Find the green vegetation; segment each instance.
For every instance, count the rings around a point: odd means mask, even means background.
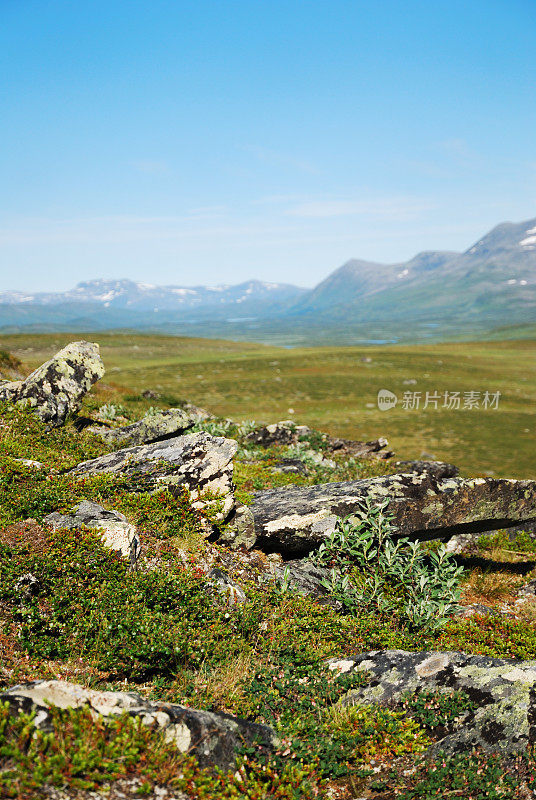
[[[21,714],[14,718],[9,716],[7,705],[0,704],[0,751],[2,762],[0,774],[0,793],[3,798],[40,798],[44,787],[68,787],[73,790],[96,790],[118,780],[123,780],[122,789],[139,797],[151,795],[155,786],[165,785],[195,800],[245,798],[257,800],[274,797],[280,800],[306,800],[317,796],[318,786],[313,776],[310,780],[308,770],[287,763],[280,772],[243,758],[232,772],[201,770],[195,758],[180,754],[175,747],[165,741],[164,736],[125,714],[115,719],[104,720],[84,709],[64,710],[52,708],[52,731],[44,732],[35,727],[32,715]]]
[[[536,553],[536,541],[529,533],[522,531],[513,533],[503,530],[493,534],[481,536],[478,541],[478,548],[482,551],[497,551],[506,553],[526,555],[532,553]]]
[[[460,594],[458,586],[463,571],[448,554],[443,544],[431,551],[418,542],[403,538],[393,539],[392,517],[384,513],[388,501],[373,506],[368,500],[352,517],[338,523],[337,529],[324,541],[313,555],[313,560],[320,565],[331,567],[330,577],[323,582],[326,587],[352,614],[360,614],[364,610],[395,614],[399,626],[417,630],[424,629],[439,630],[456,609]]]
[[[493,472],[496,476],[531,478],[534,474],[534,440],[536,407],[536,339],[472,343],[462,342],[417,346],[331,347],[286,349],[246,343],[114,332],[110,334],[17,334],[3,336],[3,345],[33,369],[72,339],[86,338],[99,342],[107,370],[104,383],[93,396],[97,406],[106,402],[121,403],[137,417],[156,401],[141,397],[141,392],[149,389],[162,395],[157,404],[175,405],[185,399],[224,417],[272,422],[292,416],[299,422],[334,435],[365,441],[387,435],[392,449],[403,459],[420,458],[423,452],[458,465],[464,474],[479,475]],[[455,410],[422,408],[426,392],[481,391],[501,391],[499,410]],[[395,392],[400,400],[395,408],[387,412],[379,411],[376,404],[377,392],[384,387]],[[405,391],[420,391],[422,397],[419,411],[405,411],[400,403]]]
[[[0,349],[0,377],[4,377],[10,379],[14,376],[14,373],[18,373],[22,368],[22,361],[6,350]]]
[[[536,764],[533,753],[515,760],[510,766],[510,770],[505,769],[504,761],[494,756],[487,756],[477,753],[464,753],[450,756],[441,756],[433,762],[419,765],[414,774],[402,780],[395,774],[390,775],[389,780],[377,782],[373,787],[379,790],[386,789],[402,800],[427,800],[431,798],[458,797],[467,800],[513,800],[531,796],[527,793],[536,785]]]
[[[449,729],[467,712],[474,710],[478,707],[465,692],[459,690],[446,692],[423,690],[418,693],[406,695],[402,702],[402,707],[414,717],[422,726],[431,731],[440,726]]]
[[[156,732],[124,717],[105,722],[82,711],[54,711],[54,730],[38,732],[28,717],[11,718],[0,707],[0,796],[40,800],[45,785],[106,791],[109,783],[135,781],[127,791],[150,794],[160,784],[202,800],[221,798],[300,800],[368,795],[376,800],[426,798],[446,795],[485,800],[513,797],[523,783],[532,787],[536,772],[532,754],[511,762],[474,753],[421,761],[421,752],[474,707],[466,694],[419,693],[392,708],[345,706],[339,702],[347,690],[366,679],[358,673],[336,678],[324,661],[374,649],[455,650],[504,657],[535,658],[536,616],[477,615],[467,619],[450,616],[460,588],[463,602],[509,603],[516,588],[531,578],[536,547],[529,534],[501,532],[479,539],[479,568],[467,562],[465,574],[438,546],[425,547],[394,539],[382,508],[366,508],[327,540],[315,558],[332,569],[331,588],[344,605],[342,613],[268,581],[264,554],[233,554],[209,541],[211,516],[192,508],[186,490],[150,493],[144,483],[106,475],[86,479],[68,473],[75,464],[109,450],[96,436],[70,422],[48,433],[30,411],[3,404],[0,409],[0,679],[4,686],[39,678],[75,680],[95,688],[133,690],[146,697],[236,714],[274,726],[281,740],[279,751],[261,761],[246,749],[229,775],[200,769],[194,757],[178,755]],[[414,369],[429,370],[430,380],[451,381],[456,360],[440,348],[368,350],[372,363],[360,362],[357,349],[288,352],[253,345],[120,335],[99,337],[110,377],[121,383],[97,385],[84,401],[81,415],[135,420],[148,411],[192,400],[222,415],[196,427],[239,441],[235,472],[238,500],[249,503],[256,489],[354,479],[393,472],[395,468],[383,460],[364,461],[326,453],[321,435],[314,432],[296,445],[261,448],[246,441],[252,423],[230,423],[225,416],[277,420],[295,408],[297,420],[337,434],[366,439],[395,432],[395,447],[404,459],[431,447],[436,423],[405,411],[386,414],[365,407],[389,376],[400,381]],[[535,376],[526,369],[527,383],[515,382],[534,354],[528,341],[515,364],[507,346],[463,345],[457,355],[460,379],[513,381],[505,402],[506,424],[502,415],[438,412],[438,425],[449,421],[437,455],[469,467],[485,450],[498,473],[511,456],[501,446],[516,430],[497,432],[517,415],[529,428]],[[98,530],[48,531],[39,524],[50,511],[65,511],[85,498],[121,512],[140,528],[146,562],[137,571],[103,545]],[[244,565],[239,580],[249,602],[231,607],[212,594],[205,564]],[[57,335],[46,337],[12,337],[33,368],[68,340]],[[279,461],[299,457],[308,467],[304,474],[277,472]],[[521,441],[519,474],[529,474],[529,456]],[[29,573],[36,578],[31,591],[21,590],[19,580]],[[485,443],[474,447],[481,420],[487,420]],[[145,388],[159,392],[160,398],[141,396]],[[311,450],[333,460],[335,465],[321,461]],[[429,425],[423,439],[418,425]]]

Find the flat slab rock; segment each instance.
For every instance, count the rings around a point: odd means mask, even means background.
[[[189,490],[194,506],[199,508],[205,505],[202,495],[207,492],[218,494],[223,502],[223,509],[218,517],[225,519],[234,507],[233,486],[232,482],[233,468],[232,460],[238,446],[236,441],[220,437],[214,437],[204,432],[199,432],[176,437],[151,444],[121,449],[92,460],[81,462],[70,472],[81,475],[96,475],[106,473],[115,474],[143,480],[146,487],[156,489],[160,487],[186,486]]]
[[[51,427],[58,427],[64,424],[67,415],[77,410],[84,395],[88,392],[92,385],[104,375],[104,367],[99,352],[99,344],[80,341],[71,343],[61,350],[51,359],[39,367],[24,380],[0,383],[0,400],[6,400],[12,403],[23,403],[29,405],[41,419]]]
[[[508,755],[521,752],[536,741],[536,662],[468,655],[460,652],[408,652],[399,650],[370,651],[347,659],[331,659],[328,664],[332,670],[344,673],[363,670],[370,679],[364,687],[351,690],[342,700],[343,705],[362,704],[391,704],[399,702],[405,693],[413,694],[422,690],[443,691],[462,690],[467,693],[475,705],[475,710],[468,712],[459,721],[455,729],[432,747],[430,752],[462,752],[477,746],[485,751]]]
[[[306,553],[317,547],[335,528],[338,517],[351,516],[366,499],[379,502],[388,501],[387,513],[392,514],[398,533],[424,539],[447,538],[456,534],[493,530],[512,526],[522,521],[536,518],[536,481],[483,478],[472,479],[452,478],[437,480],[429,472],[405,473],[350,482],[330,483],[306,487],[291,487],[258,492],[250,509],[253,518],[254,536],[249,532],[248,545],[297,554]]]
[[[86,707],[97,714],[108,717],[125,713],[133,717],[141,717],[143,723],[163,732],[167,740],[175,744],[180,752],[194,754],[198,759],[201,766],[217,766],[223,768],[233,768],[236,748],[241,744],[258,745],[260,750],[268,751],[277,745],[276,734],[270,727],[254,723],[226,714],[217,714],[180,705],[146,701],[139,694],[131,692],[116,692],[91,690],[70,682],[52,680],[28,683],[15,686],[0,694],[0,701],[9,703],[11,714],[37,712],[34,722],[40,729],[47,730],[51,729],[51,716],[48,710],[51,704],[63,709]]]
[[[132,424],[116,428],[92,428],[90,429],[108,444],[116,446],[135,446],[164,440],[183,433],[203,418],[197,413],[177,408],[173,408],[156,413],[146,415],[140,420]]]
[[[54,512],[46,516],[43,521],[54,529],[76,529],[83,526],[92,529],[102,530],[102,540],[107,547],[117,551],[124,557],[130,559],[132,566],[134,566],[139,555],[140,545],[135,526],[128,522],[127,518],[119,512],[106,509],[97,503],[89,501],[83,501],[65,514]]]

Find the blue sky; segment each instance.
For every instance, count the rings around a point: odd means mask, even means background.
[[[148,282],[185,284],[232,283],[253,277],[312,286],[350,257],[401,262],[423,249],[464,249],[499,221],[536,217],[536,0],[329,0],[211,0],[122,0],[0,0],[0,289],[63,290],[84,279],[128,277]]]

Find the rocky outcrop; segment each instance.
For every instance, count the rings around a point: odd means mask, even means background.
[[[342,453],[346,456],[361,459],[369,459],[373,458],[388,459],[393,456],[393,451],[387,450],[389,442],[386,438],[382,437],[378,439],[365,442],[344,439],[327,436],[326,441],[328,448],[331,453]]]
[[[262,426],[252,431],[247,435],[246,440],[251,443],[267,447],[274,445],[285,445],[294,444],[304,437],[312,433],[312,431],[308,426],[302,425],[297,425],[291,420],[284,420],[266,426]]]
[[[153,444],[124,448],[92,460],[80,463],[72,472],[79,475],[94,475],[109,473],[123,476],[132,480],[133,489],[140,485],[145,490],[167,487],[184,486],[188,488],[194,507],[201,508],[206,505],[203,495],[216,495],[220,498],[222,507],[218,514],[218,519],[225,519],[234,507],[234,500],[232,479],[233,469],[232,459],[239,445],[233,440],[211,436],[204,431],[177,437]]]
[[[91,428],[95,433],[109,445],[127,447],[162,441],[183,433],[199,421],[199,416],[179,408],[171,409],[145,415],[142,419],[132,424],[116,428]]]
[[[256,542],[255,523],[253,513],[250,507],[243,505],[236,508],[232,516],[225,527],[217,542],[233,549],[244,548],[248,550],[252,549]]]
[[[322,442],[322,449],[334,453],[343,453],[347,456],[366,459],[371,458],[390,458],[393,453],[384,449],[388,446],[388,440],[382,437],[376,440],[365,442],[350,440],[334,437],[324,433],[320,433],[304,425],[297,425],[291,420],[284,420],[270,425],[260,427],[249,433],[246,440],[252,443],[266,447],[274,445],[292,445],[311,437],[320,438]]]
[[[135,566],[140,552],[140,542],[134,525],[130,524],[124,515],[116,511],[106,509],[94,502],[84,501],[64,515],[55,511],[44,518],[44,522],[54,529],[76,529],[83,526],[87,528],[100,530],[102,534],[102,540],[106,546],[117,551],[124,557],[130,560],[131,566]]]
[[[360,704],[396,704],[407,694],[414,694],[423,690],[446,692],[461,690],[472,700],[474,708],[458,720],[454,730],[433,746],[432,751],[459,752],[478,747],[486,751],[508,755],[521,752],[536,741],[536,661],[524,661],[475,656],[457,652],[410,652],[394,650],[368,652],[346,659],[330,659],[330,668],[339,672],[363,671],[367,677],[367,685],[350,691],[341,701],[343,705]]]
[[[85,707],[106,718],[126,713],[132,717],[140,717],[144,724],[164,733],[166,739],[174,744],[180,752],[192,754],[197,757],[201,766],[216,766],[224,769],[233,768],[236,748],[242,744],[250,746],[254,745],[268,753],[277,743],[276,734],[267,726],[253,723],[225,714],[218,714],[173,704],[146,701],[138,693],[102,691],[91,690],[70,682],[52,680],[34,682],[15,686],[0,695],[0,701],[9,703],[12,714],[36,712],[34,722],[41,730],[51,730],[51,718],[48,708],[53,705],[63,709]]]
[[[536,518],[536,482],[486,478],[470,479],[453,478],[437,481],[428,472],[400,474],[363,480],[263,491],[256,494],[251,510],[254,521],[254,536],[249,535],[249,546],[257,545],[270,550],[297,554],[306,553],[317,547],[335,528],[338,517],[350,517],[367,499],[370,503],[388,501],[386,513],[391,514],[398,533],[422,539],[447,538],[460,533],[471,533],[503,528]]]
[[[88,392],[92,385],[104,375],[104,367],[100,357],[98,344],[81,341],[71,343],[61,350],[50,360],[35,370],[24,380],[0,383],[0,399],[15,403],[24,403],[33,408],[38,416],[51,427],[57,427],[63,425],[68,415],[78,409],[82,398]]]

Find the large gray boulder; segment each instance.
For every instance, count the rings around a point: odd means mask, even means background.
[[[88,392],[92,385],[104,375],[104,367],[99,352],[99,344],[81,341],[70,343],[47,362],[39,367],[24,380],[0,382],[0,399],[14,403],[24,403],[33,408],[38,416],[50,427],[58,427],[64,424],[67,415],[78,410],[83,396]]]
[[[306,553],[316,548],[335,528],[338,517],[352,516],[366,499],[372,503],[389,502],[385,512],[393,516],[397,533],[423,539],[448,538],[456,534],[493,530],[511,526],[523,521],[536,518],[536,482],[486,478],[469,479],[453,478],[438,480],[428,472],[406,473],[349,482],[329,483],[306,487],[289,487],[258,492],[250,509],[254,523],[254,535],[249,535],[248,544],[296,554]]]
[[[117,551],[125,558],[129,558],[132,566],[136,563],[140,548],[140,543],[135,526],[130,523],[124,515],[116,511],[106,509],[97,503],[89,501],[83,501],[65,514],[54,512],[46,516],[43,521],[54,529],[76,529],[83,526],[87,528],[101,530],[103,543],[109,548]]]
[[[203,495],[219,495],[222,506],[217,518],[225,519],[234,507],[234,500],[232,479],[233,469],[232,460],[238,446],[236,441],[199,432],[176,437],[147,445],[125,448],[79,464],[70,472],[80,475],[117,474],[131,479],[134,488],[141,485],[144,489],[153,490],[166,487],[184,486],[188,488],[194,507],[203,508],[206,504]]]
[[[201,419],[198,414],[178,408],[174,408],[145,415],[142,419],[132,424],[116,428],[91,428],[95,433],[109,445],[127,447],[161,441],[183,433]]]
[[[476,708],[467,712],[457,723],[454,730],[435,744],[431,751],[459,752],[478,747],[486,751],[510,755],[521,752],[536,741],[536,662],[468,655],[460,652],[410,652],[394,650],[366,652],[350,658],[330,660],[330,668],[340,673],[365,672],[367,679],[366,685],[350,691],[341,701],[342,705],[363,704],[392,704],[401,701],[404,695],[427,690],[448,693],[458,689],[466,692]]]
[[[64,681],[52,680],[32,682],[15,686],[0,694],[0,701],[9,703],[11,714],[37,712],[34,721],[39,728],[46,731],[52,727],[49,709],[51,705],[64,709],[85,707],[105,718],[125,713],[133,717],[140,717],[143,723],[163,732],[167,740],[175,745],[180,752],[194,754],[202,766],[216,766],[224,769],[233,768],[236,749],[240,744],[255,745],[266,752],[278,744],[273,730],[267,726],[253,723],[225,714],[220,714],[194,709],[180,705],[146,701],[138,693],[89,690],[79,685]]]

